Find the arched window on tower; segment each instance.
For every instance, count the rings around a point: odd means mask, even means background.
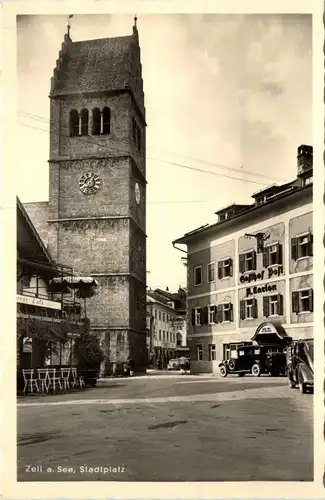
[[[88,135],[89,125],[89,114],[88,109],[82,109],[80,114],[81,124],[81,135],[86,136],[84,135]]]
[[[70,136],[73,137],[74,137],[79,135],[79,114],[77,110],[74,109],[70,111]]]
[[[104,107],[102,113],[103,118],[103,122],[102,133],[105,134],[110,134],[111,120],[111,115],[110,108],[106,107]]]
[[[94,108],[92,112],[92,135],[99,135],[101,131],[101,113],[99,109],[100,108]]]

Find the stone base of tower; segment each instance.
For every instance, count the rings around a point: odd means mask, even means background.
[[[130,357],[132,358],[136,372],[141,373],[145,372],[148,365],[148,355],[146,341],[146,335],[140,332],[127,329],[123,330],[110,330],[101,333],[102,341],[102,345],[105,355],[105,360],[102,364],[101,369],[101,376],[118,375],[123,374],[123,364]]]

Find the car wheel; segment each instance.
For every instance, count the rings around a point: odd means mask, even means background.
[[[223,364],[220,368],[220,374],[222,377],[226,377],[227,375],[227,370],[225,366]]]
[[[251,371],[252,375],[256,377],[259,377],[261,373],[260,365],[257,363],[256,363],[252,366]]]
[[[228,364],[229,370],[233,371],[234,369],[235,371],[235,362],[234,360],[230,360]]]

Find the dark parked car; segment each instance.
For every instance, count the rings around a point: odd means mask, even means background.
[[[230,343],[225,346],[225,358],[219,365],[221,376],[225,377],[229,374],[237,374],[240,376],[244,376],[247,372],[257,377],[263,373],[272,375],[273,376],[285,375],[286,367],[286,361],[285,348],[277,344],[275,345],[270,344],[266,345],[257,345],[252,342],[245,342],[241,343]]]
[[[301,393],[306,393],[308,389],[313,390],[314,384],[314,343],[313,339],[294,340],[288,348],[287,355],[287,374],[290,387],[294,389],[297,385]]]
[[[256,355],[255,350],[259,351],[259,347],[254,345],[252,342],[242,342],[240,343],[230,343],[225,345],[225,356],[223,361],[219,365],[221,377],[225,377],[229,374],[238,374],[239,376],[243,376],[247,373],[251,373],[257,377],[260,373],[260,368],[256,361],[255,357]]]

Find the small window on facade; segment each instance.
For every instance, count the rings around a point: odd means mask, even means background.
[[[161,321],[161,311],[159,311],[159,321]]]
[[[202,344],[198,344],[196,347],[196,357],[197,361],[201,361],[203,359],[203,355]]]
[[[294,261],[300,258],[311,257],[313,254],[313,237],[312,233],[308,233],[291,239],[291,256]]]
[[[104,107],[102,112],[103,122],[102,133],[105,134],[110,134],[111,126],[111,113],[110,108],[106,107]]]
[[[258,317],[257,302],[256,298],[249,298],[251,299],[247,299],[240,301],[240,319],[244,320],[247,319],[254,319]]]
[[[264,248],[263,253],[263,265],[264,267],[268,267],[274,265],[278,265],[282,264],[282,247],[279,243],[275,243]]]
[[[220,307],[218,313],[219,318],[220,322],[228,322],[233,321],[233,307],[231,303],[229,301],[228,303],[220,304]]]
[[[256,270],[256,252],[253,250],[239,255],[239,273],[243,273]]]
[[[201,285],[202,283],[202,266],[198,266],[194,268],[194,284],[197,285]]]
[[[267,317],[271,316],[282,315],[283,313],[283,295],[279,294],[273,294],[275,295],[268,296],[264,296],[263,299],[263,316]]]
[[[233,274],[233,270],[232,259],[230,258],[226,258],[228,259],[222,259],[224,260],[218,262],[218,278],[221,279],[228,277],[231,277]]]
[[[292,312],[298,313],[305,312],[313,312],[313,290],[311,289],[305,289],[307,290],[295,291],[297,292],[292,292]]]
[[[79,114],[77,110],[71,110],[70,113],[70,136],[73,137],[78,136],[79,134]]]
[[[195,308],[193,309],[192,310],[192,325],[194,326],[198,326],[202,324],[202,308]]]
[[[155,310],[154,315],[155,315],[155,319],[157,319],[157,310]]]
[[[208,322],[209,324],[213,324],[216,323],[216,306],[212,305],[208,307]]]
[[[161,331],[159,328],[159,341],[161,341]]]
[[[164,331],[163,329],[162,334],[163,341],[165,341],[165,329]]]
[[[81,125],[81,135],[86,136],[84,135],[88,135],[89,121],[89,114],[88,109],[82,109],[80,113]]]
[[[94,108],[92,112],[92,135],[99,135],[101,131],[101,113],[99,108]]]
[[[209,347],[209,361],[215,361],[216,359],[216,348],[215,344],[210,344]]]
[[[215,263],[213,262],[214,263],[209,263],[207,267],[208,281],[209,282],[213,282],[215,279]]]

